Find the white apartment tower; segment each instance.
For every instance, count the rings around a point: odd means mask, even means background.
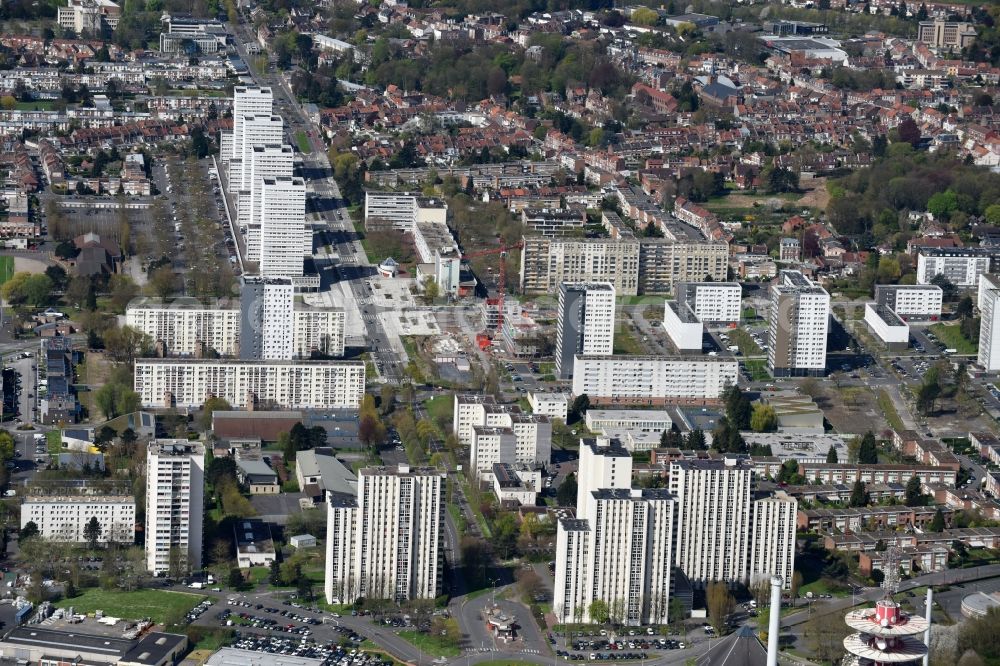
[[[253,146],[251,150],[249,175],[245,189],[240,189],[238,201],[238,222],[240,226],[248,226],[253,223],[259,235],[259,209],[254,212],[254,204],[260,205],[259,192],[254,192],[255,185],[259,185],[259,181],[264,178],[291,177],[293,173],[294,152],[290,145],[270,144]]]
[[[580,443],[580,453],[577,476],[577,492],[576,517],[582,519],[590,518],[588,501],[593,491],[601,489],[627,489],[631,487],[632,471],[632,457],[617,439],[596,438],[594,439],[582,439]]]
[[[241,316],[240,359],[287,360],[295,357],[294,329],[294,288],[290,279],[280,278],[245,278],[241,284]]]
[[[609,355],[613,354],[615,319],[615,287],[609,282],[589,283],[561,283],[559,289],[555,362],[556,375],[561,379],[570,379],[573,375],[575,354],[595,355]]]
[[[490,395],[455,395],[453,411],[453,429],[460,442],[470,446],[470,464],[486,481],[491,478],[493,463],[500,462],[533,468],[549,464],[551,453],[552,426],[550,417],[538,414],[524,414],[517,405],[500,405]]]
[[[798,271],[782,271],[771,288],[768,364],[772,376],[821,376],[825,374],[827,341],[830,311],[830,296],[824,289],[816,285]]]
[[[594,600],[606,601],[613,621],[632,626],[667,622],[670,595],[672,539],[675,503],[668,491],[661,489],[604,489],[592,491],[587,498],[589,519],[560,520],[557,535],[555,589],[552,608],[561,622],[590,622],[589,609]]]
[[[414,599],[434,599],[440,590],[442,525],[444,508],[445,472],[430,468],[413,468],[400,464],[397,468],[366,468],[359,471],[357,499],[334,493],[328,495],[328,534],[326,560],[325,594],[328,603],[352,603],[360,597],[400,601]]]
[[[261,183],[259,272],[262,277],[301,277],[304,271],[303,260],[306,238],[305,225],[305,184],[301,178],[279,177],[262,179]],[[255,260],[250,254],[248,244],[248,259]]]
[[[699,321],[703,323],[722,323],[739,322],[741,317],[742,287],[739,283],[715,282],[680,282],[675,287],[676,299],[678,303],[685,303],[691,310]]]
[[[147,569],[155,575],[163,575],[175,570],[186,572],[200,569],[202,560],[202,533],[203,529],[205,448],[201,443],[178,439],[164,439],[151,442],[148,447],[146,462],[147,469],[145,546]]]
[[[797,509],[797,501],[783,492],[778,491],[775,495],[754,500],[751,505],[752,519],[752,529],[750,541],[750,564],[749,577],[751,583],[776,575],[781,576],[788,588],[794,571],[795,542]]]
[[[250,178],[252,166],[251,162],[254,146],[278,144],[282,142],[284,130],[283,120],[280,116],[263,114],[255,115],[250,114],[243,117],[240,142],[234,145],[235,158],[230,162],[229,179],[229,191],[235,194],[251,189]]]
[[[979,294],[979,304],[981,319],[977,363],[985,370],[990,372],[1000,370],[1000,277],[993,274],[983,274],[980,281]]]
[[[243,123],[246,116],[254,116],[258,115],[269,116],[273,113],[273,97],[272,90],[268,87],[258,87],[238,86],[234,88],[233,109],[233,127],[230,153],[223,152],[222,157],[224,161],[231,161],[237,159],[242,159],[243,135]]]
[[[721,460],[683,460],[671,462],[669,488],[678,501],[677,536],[674,559],[675,565],[685,573],[694,587],[702,587],[713,581],[747,581],[750,566],[749,545],[751,533],[750,497],[753,468],[748,460],[733,458]]]

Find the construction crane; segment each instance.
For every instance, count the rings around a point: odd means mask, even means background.
[[[462,255],[462,260],[468,260],[474,258],[486,256],[499,255],[500,259],[497,303],[498,309],[497,329],[501,329],[503,322],[505,297],[506,291],[506,258],[509,251],[522,248],[523,246],[523,241],[519,241],[512,245],[508,246],[503,238],[500,236],[500,246],[496,248],[481,250]]]

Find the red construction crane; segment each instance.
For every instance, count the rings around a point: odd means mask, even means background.
[[[501,236],[499,247],[471,252],[463,255],[462,259],[467,260],[472,258],[495,255],[499,255],[501,259],[499,269],[498,298],[497,297],[498,309],[498,317],[497,330],[502,327],[504,312],[504,305],[506,289],[506,259],[508,251],[523,248],[523,241],[519,241],[509,247]]]

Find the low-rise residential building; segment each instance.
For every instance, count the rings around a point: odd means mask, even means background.
[[[528,394],[528,400],[533,414],[547,416],[560,419],[565,424],[567,419],[569,404],[569,395],[564,393],[548,393],[535,391]]]
[[[865,483],[905,483],[915,476],[920,479],[922,486],[941,483],[954,486],[957,476],[957,471],[953,469],[920,465],[893,464],[877,465],[838,463],[804,463],[799,465],[798,473],[810,481],[817,480],[821,483],[834,484],[852,484],[859,480]]]
[[[940,318],[942,309],[943,293],[940,286],[931,284],[924,285],[875,285],[875,302],[880,305],[885,305],[906,321],[933,320]]]
[[[680,353],[701,353],[704,330],[703,325],[693,311],[686,303],[675,301],[666,301],[664,305],[663,326],[674,348]]]
[[[541,471],[505,463],[495,463],[492,468],[493,490],[499,502],[504,503],[513,503],[524,506],[535,506],[537,499],[537,495],[541,490]]]
[[[130,493],[103,493],[94,488],[85,487],[79,488],[61,488],[53,492],[43,492],[36,488],[22,502],[20,516],[22,530],[30,522],[34,523],[42,538],[63,543],[87,543],[89,539],[84,532],[92,519],[96,518],[100,531],[96,541],[102,543],[133,544],[135,539],[136,517],[136,506],[134,496]]]
[[[233,526],[237,557],[237,564],[238,568],[263,567],[270,566],[276,557],[275,549],[270,528],[267,523],[258,519],[246,518],[236,520]]]
[[[638,430],[654,432],[658,434],[671,429],[673,422],[669,412],[660,410],[628,410],[606,409],[591,409],[586,412],[585,420],[588,430],[595,433],[599,433],[609,430]]]
[[[889,351],[901,351],[908,348],[910,331],[907,323],[886,305],[867,303],[865,307],[864,321],[872,332],[885,346]]]
[[[937,275],[941,275],[960,288],[976,288],[980,275],[991,271],[993,258],[997,253],[996,249],[975,247],[963,248],[945,248],[921,247],[917,255],[916,282],[921,285],[930,284]]]
[[[860,508],[848,507],[809,509],[799,509],[797,516],[797,529],[819,532],[854,532],[878,530],[892,530],[902,528],[914,528],[925,530],[931,523],[938,510],[936,506],[917,507],[895,506],[873,506]],[[954,511],[943,507],[942,512],[946,526],[950,526]]]

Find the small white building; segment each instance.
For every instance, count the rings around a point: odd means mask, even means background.
[[[238,567],[243,568],[258,566],[268,566],[276,559],[276,555],[269,526],[264,521],[257,519],[240,519],[234,526],[234,532],[237,548],[237,559]]]
[[[316,537],[308,534],[304,534],[302,535],[296,535],[291,537],[289,541],[290,546],[297,549],[302,549],[316,547],[317,543]]]
[[[865,307],[865,322],[882,343],[890,350],[896,351],[906,349],[909,345],[909,325],[887,306],[874,303],[867,303]]]
[[[703,329],[702,324],[688,305],[674,301],[665,301],[663,324],[664,328],[677,350],[682,353],[689,352],[700,353],[702,349]]]
[[[541,488],[541,471],[513,465],[506,463],[495,463],[492,468],[494,493],[500,502],[515,502],[523,506],[535,506],[537,499],[537,495]]]
[[[591,409],[586,412],[585,420],[588,430],[597,433],[610,429],[618,429],[648,431],[660,433],[671,428],[673,422],[668,412],[663,410],[615,410]]]
[[[545,415],[551,418],[559,418],[565,423],[568,415],[569,399],[569,395],[565,393],[553,393],[531,392],[528,396],[528,400],[533,414],[540,415]]]

